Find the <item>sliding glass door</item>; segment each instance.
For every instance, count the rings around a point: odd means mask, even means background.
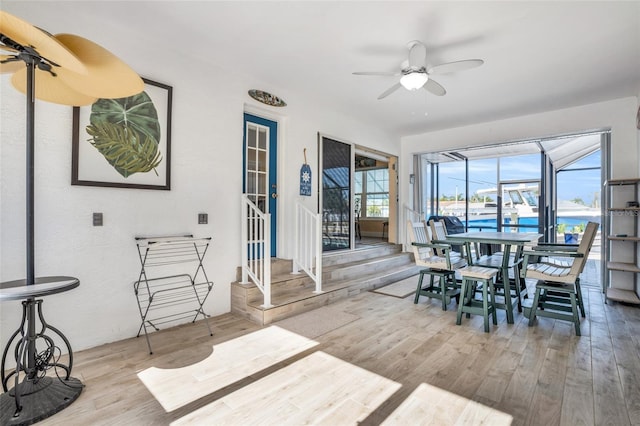
[[[323,251],[347,249],[351,248],[352,242],[351,229],[352,231],[353,209],[351,199],[352,166],[353,162],[352,145],[323,136],[320,136],[319,147],[321,162],[322,189],[320,202],[322,214],[323,244]]]

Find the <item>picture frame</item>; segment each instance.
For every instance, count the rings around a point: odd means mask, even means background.
[[[72,185],[138,189],[171,190],[171,127],[172,87],[144,78],[144,89],[142,93],[127,98],[115,99],[98,99],[93,105],[82,107],[73,107],[72,159]]]

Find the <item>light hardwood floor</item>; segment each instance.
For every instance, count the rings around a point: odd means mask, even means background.
[[[454,411],[459,405],[445,395],[452,393],[459,399],[471,400],[513,417],[513,425],[640,425],[640,308],[617,304],[604,304],[602,294],[595,288],[584,288],[587,318],[582,321],[582,337],[576,337],[571,323],[540,317],[534,327],[528,327],[528,321],[516,312],[514,325],[506,324],[504,311],[498,313],[499,324],[484,334],[481,317],[464,318],[461,326],[455,326],[455,301],[446,312],[441,310],[439,301],[422,298],[417,306],[412,303],[413,296],[404,299],[368,292],[362,293],[331,306],[361,317],[356,320],[316,338],[318,345],[167,414],[137,377],[137,372],[150,367],[173,368],[192,364],[209,356],[213,345],[256,331],[261,327],[229,314],[211,319],[215,336],[208,336],[199,324],[190,324],[152,334],[153,355],[148,354],[144,338],[133,338],[76,353],[73,375],[82,380],[86,387],[77,401],[65,410],[41,423],[49,425],[167,425],[254,383],[316,352],[320,351],[400,384],[400,388],[364,418],[363,425],[394,424],[390,415],[407,400],[425,390],[423,383],[428,384],[430,395],[442,389],[444,395],[436,399],[441,406]],[[261,424],[270,425],[268,413]],[[419,424],[427,418],[420,417],[411,424]]]

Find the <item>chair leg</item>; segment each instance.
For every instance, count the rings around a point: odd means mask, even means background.
[[[495,325],[497,325],[497,317],[495,303],[495,292],[493,280],[489,280],[489,288],[491,300],[491,304],[493,307],[492,313],[493,323]]]
[[[483,310],[484,330],[485,332],[489,332],[489,314],[488,309],[489,311],[488,300],[488,279],[483,282],[482,296],[483,300]]]
[[[424,271],[420,271],[420,274],[418,284],[416,291],[416,293],[414,299],[414,304],[417,304],[419,299],[420,293],[421,292],[424,275]]]
[[[540,298],[541,289],[540,288],[536,288],[535,294],[530,313],[529,318],[528,325],[532,327],[535,320],[539,302]]]
[[[575,286],[577,301],[580,311],[582,318],[586,318],[584,304],[582,295],[579,277],[576,281]]]
[[[575,328],[575,331],[577,336],[581,336],[580,327],[580,320],[578,314],[578,310],[576,300],[576,296],[574,293],[570,293],[570,299],[572,308],[573,320]]]
[[[461,325],[463,306],[466,302],[467,301],[466,292],[467,282],[466,278],[463,278],[461,285],[461,300],[457,307],[457,312],[456,325]]]
[[[519,313],[522,313],[523,309],[522,310],[521,293],[521,289],[520,285],[521,285],[518,279],[517,268],[515,268],[514,273],[514,286],[517,299],[517,308]],[[507,273],[506,282],[509,283],[509,287],[511,286],[510,281],[510,280]]]
[[[447,299],[448,299],[446,295],[447,293],[447,280],[446,276],[440,276],[439,279],[441,300],[442,302],[442,310],[445,311],[447,310]]]
[[[475,297],[475,294],[477,290],[477,283],[475,280],[471,279],[467,284],[467,296],[468,296],[465,300],[465,304],[471,304]],[[471,316],[470,312],[466,312],[465,315],[466,318],[470,318]]]

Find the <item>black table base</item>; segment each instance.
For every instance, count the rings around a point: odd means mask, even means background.
[[[0,425],[30,425],[51,416],[67,407],[78,398],[84,386],[78,379],[70,377],[73,362],[73,353],[69,342],[62,332],[45,321],[42,311],[42,300],[29,297],[22,301],[22,319],[20,325],[10,338],[3,352],[0,367],[1,384],[4,392],[0,397]],[[21,281],[0,284],[3,291],[1,295],[4,299],[16,298],[25,293],[45,295],[67,290],[78,285],[78,280],[65,277],[50,277],[36,280],[36,286],[23,286]],[[63,351],[56,341],[61,341],[68,354],[68,364],[63,364],[60,360]],[[15,360],[15,368],[9,372],[5,367],[9,353]],[[19,288],[18,292],[10,292]]]
[[[83,389],[83,385],[78,379],[71,377],[67,379],[54,377],[44,377],[34,384],[24,380],[18,387],[22,409],[17,412],[15,394],[13,389],[0,395],[0,424],[4,426],[30,425],[49,417],[64,409],[76,400]]]

